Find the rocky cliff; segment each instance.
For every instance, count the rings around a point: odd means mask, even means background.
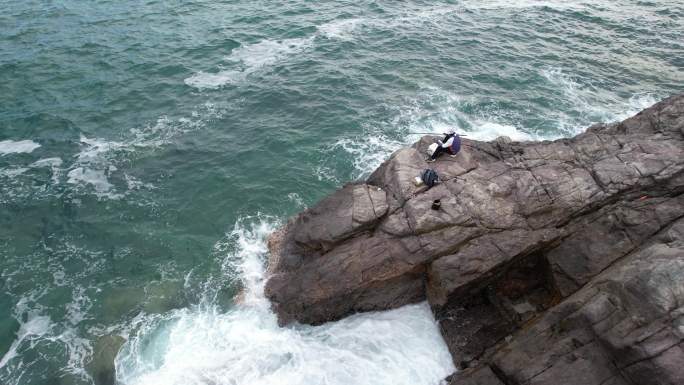
[[[465,141],[461,154],[426,164],[423,153],[433,138],[426,136],[412,147],[398,150],[365,181],[349,184],[291,220],[270,238],[270,276],[265,289],[282,324],[293,321],[315,324],[338,319],[354,312],[388,309],[427,299],[460,371],[449,378],[451,384],[546,384],[609,385],[684,384],[684,163],[684,94],[668,98],[621,123],[594,125],[575,138],[540,142],[512,142],[503,137],[491,142]],[[441,176],[441,183],[430,189],[415,186],[412,179],[429,166]],[[442,202],[438,211],[430,207],[437,198]]]

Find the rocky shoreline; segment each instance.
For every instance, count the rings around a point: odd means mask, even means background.
[[[672,96],[620,123],[594,125],[575,138],[538,142],[512,142],[503,137],[491,142],[463,140],[464,149],[454,158],[446,156],[428,165],[424,159],[425,148],[435,139],[426,136],[412,147],[398,150],[365,181],[348,184],[291,220],[269,238],[271,257],[266,292],[282,325],[294,321],[318,325],[357,312],[389,309],[428,299],[459,372],[449,377],[450,384],[495,384],[660,385],[684,383],[684,132],[684,94]],[[413,179],[428,167],[439,173],[442,182],[431,189],[414,185]],[[437,198],[442,202],[438,211],[430,207]]]

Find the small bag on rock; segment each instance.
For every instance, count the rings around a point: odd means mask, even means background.
[[[438,183],[439,179],[438,174],[432,169],[427,169],[425,170],[424,170],[421,176],[422,181],[429,187],[433,187],[434,185]]]

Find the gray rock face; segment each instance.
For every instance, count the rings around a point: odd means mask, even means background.
[[[491,360],[492,364],[517,384],[542,384],[559,383],[571,385],[612,384],[680,384],[684,383],[684,291],[684,219],[680,219],[606,271],[596,276],[590,283],[549,311],[532,326],[517,333],[511,341],[495,352]]]
[[[310,209],[301,214],[272,236],[269,242],[270,249],[277,258],[270,261],[270,271],[293,270],[300,265],[304,256],[319,256],[329,251],[335,246],[343,241],[372,227],[387,213],[388,205],[385,191],[381,188],[364,184],[348,184]]]
[[[362,184],[349,184],[295,218],[271,237],[270,274],[265,290],[282,322],[296,321],[315,324],[337,319],[354,312],[392,308],[428,298],[457,366],[469,369],[452,376],[451,384],[684,384],[684,190],[684,94],[669,98],[620,123],[595,125],[573,139],[539,142],[514,142],[502,139],[490,142],[464,141],[461,153],[453,158],[446,156],[429,165],[439,173],[442,183],[430,189],[415,186],[412,180],[428,167],[421,154],[434,138],[425,137],[412,147],[398,150]],[[433,200],[441,200],[440,210],[431,209]]]
[[[505,385],[493,372],[490,367],[486,366],[473,370],[460,373],[454,379],[454,381],[458,381],[457,383],[461,385]]]

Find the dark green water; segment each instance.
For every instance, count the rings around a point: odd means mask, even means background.
[[[483,140],[506,134],[519,140],[569,137],[595,122],[620,120],[684,88],[684,5],[678,1],[409,1],[323,2],[185,1],[4,1],[0,15],[0,384],[200,384],[433,383],[453,369],[437,334],[430,321],[427,309],[420,306],[353,319],[319,328],[277,329],[260,292],[265,234],[280,221],[316,201],[346,181],[366,175],[394,150],[417,139],[417,132],[439,132],[453,126]],[[234,305],[232,297],[243,286],[253,295],[246,305]],[[409,343],[392,345],[403,336]]]

